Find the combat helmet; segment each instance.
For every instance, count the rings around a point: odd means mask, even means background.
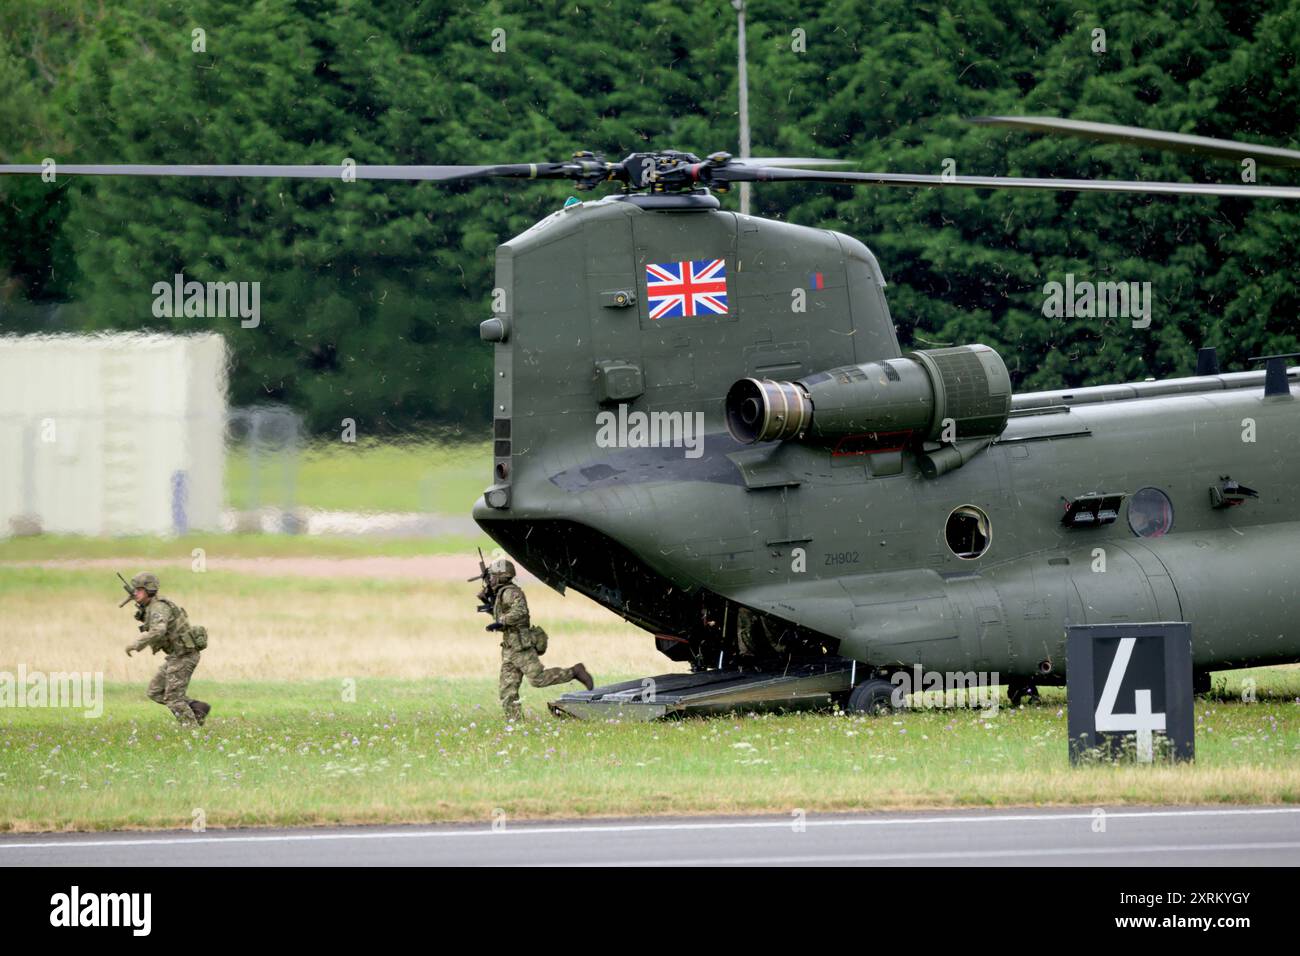
[[[152,573],[145,572],[138,574],[132,578],[131,583],[132,589],[143,589],[150,594],[156,594],[159,590],[160,586],[158,577]]]
[[[488,569],[493,576],[502,581],[508,581],[513,579],[516,575],[516,569],[514,565],[510,560],[502,558],[493,561]]]

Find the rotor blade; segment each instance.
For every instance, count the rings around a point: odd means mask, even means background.
[[[449,181],[488,178],[567,178],[566,164],[555,163],[482,166],[358,165],[347,167],[341,165],[247,165],[61,164],[57,163],[50,167],[56,178],[61,175],[244,178],[330,179],[345,181],[350,178],[361,180]],[[34,164],[0,164],[0,175],[43,174],[47,168]]]
[[[956,188],[1035,189],[1087,192],[1109,192],[1160,195],[1208,195],[1257,198],[1300,199],[1300,187],[1250,185],[1097,180],[1084,180],[978,176],[947,176],[922,174],[851,172],[830,172],[777,168],[735,168],[727,165],[724,176],[714,172],[715,181],[735,182],[752,181],[820,182],[834,184]]]
[[[782,158],[765,157],[761,158],[753,157],[742,158],[736,157],[731,160],[729,164],[740,164],[757,167],[779,166],[790,167],[806,167],[851,165],[853,161],[819,158],[781,157]]]
[[[1014,117],[993,116],[970,118],[970,122],[981,125],[1011,128],[1043,133],[1059,133],[1097,141],[1121,143],[1143,147],[1209,155],[1234,160],[1253,159],[1260,165],[1293,168],[1300,167],[1300,151],[1277,147],[1185,134],[1151,130],[1138,127],[1047,117]]]

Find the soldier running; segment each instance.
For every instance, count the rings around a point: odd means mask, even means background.
[[[502,632],[502,662],[499,680],[499,695],[507,720],[519,720],[523,717],[519,694],[522,678],[526,676],[533,687],[542,687],[578,680],[590,691],[594,686],[594,681],[582,662],[568,668],[543,668],[534,642],[527,603],[522,589],[512,581],[517,573],[512,561],[499,558],[488,567],[490,585],[495,594],[493,609],[494,624],[487,625],[486,630]]]
[[[149,698],[168,707],[182,725],[202,725],[212,709],[208,703],[187,698],[188,685],[200,659],[201,652],[207,645],[206,628],[190,626],[185,610],[167,598],[159,596],[159,580],[152,572],[135,575],[130,584],[138,609],[136,615],[143,636],[125,647],[128,656],[149,646],[155,654],[160,650],[167,654],[164,663],[149,684],[148,693]]]

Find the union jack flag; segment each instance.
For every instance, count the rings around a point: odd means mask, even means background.
[[[647,299],[650,319],[707,315],[726,315],[728,311],[725,259],[696,260],[646,265]]]

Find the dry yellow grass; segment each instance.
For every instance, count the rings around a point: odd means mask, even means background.
[[[474,585],[461,582],[388,582],[258,577],[210,573],[176,578],[176,586],[164,592],[186,607],[192,621],[208,627],[211,643],[196,677],[211,680],[291,680],[343,677],[494,677],[499,667],[499,640],[483,630],[490,618],[474,611]],[[101,671],[108,681],[147,681],[160,659],[147,653],[128,658],[123,647],[136,636],[129,609],[115,610],[112,590],[101,574],[47,571],[43,588],[6,587],[0,593],[0,670],[23,664],[31,671]],[[544,659],[548,665],[563,666],[582,660],[596,676],[662,673],[681,669],[654,650],[652,637],[578,594],[559,595],[537,582],[527,588],[534,619],[550,634],[550,648]]]

